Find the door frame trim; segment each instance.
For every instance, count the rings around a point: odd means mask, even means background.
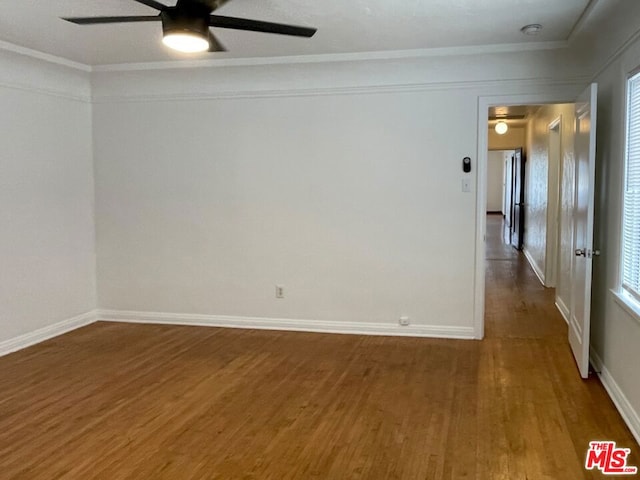
[[[574,103],[577,95],[582,87],[576,86],[575,94],[559,93],[518,94],[495,96],[478,96],[478,141],[476,187],[476,224],[475,228],[476,234],[474,255],[475,259],[473,325],[475,339],[484,339],[485,319],[485,262],[486,216],[485,208],[487,193],[488,135],[487,125],[489,113],[489,107],[496,106],[529,105],[537,105],[567,103]]]
[[[558,139],[558,161],[556,170],[557,178],[557,188],[555,193],[556,199],[555,211],[553,212],[553,216],[555,223],[555,235],[553,249],[553,275],[548,275],[548,265],[546,265],[545,278],[547,278],[549,284],[545,283],[545,285],[553,288],[558,288],[558,280],[560,268],[560,238],[561,234],[560,230],[561,206],[560,202],[562,189],[563,161],[562,154],[565,146],[562,140],[564,131],[563,124],[563,116],[561,113],[547,125],[547,132],[551,140],[551,132],[557,131]],[[549,162],[551,155],[551,142],[547,144],[548,173],[551,173]],[[547,245],[545,256],[549,259],[549,251]],[[549,188],[547,194],[547,204],[549,204]]]

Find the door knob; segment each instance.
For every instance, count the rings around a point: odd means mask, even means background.
[[[586,254],[585,249],[576,249],[575,251],[575,255],[578,256],[586,256]]]

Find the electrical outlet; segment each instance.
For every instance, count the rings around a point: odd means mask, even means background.
[[[466,178],[462,180],[462,192],[469,193],[467,192],[471,192],[471,180]]]
[[[276,285],[275,290],[275,294],[276,298],[284,298],[284,286],[282,285]]]
[[[399,319],[399,325],[403,326],[407,326],[410,324],[410,320],[408,316],[401,316]]]

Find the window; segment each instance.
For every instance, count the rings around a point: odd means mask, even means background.
[[[622,247],[622,289],[635,300],[640,302],[640,72],[632,76],[628,81],[627,116],[626,159],[624,185]]]

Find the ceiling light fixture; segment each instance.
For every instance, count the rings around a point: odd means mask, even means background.
[[[209,42],[205,39],[197,35],[181,33],[171,33],[165,35],[162,40],[165,45],[175,50],[185,53],[193,53],[207,51],[209,48]]]
[[[495,126],[495,130],[498,135],[503,135],[508,131],[508,127],[507,123],[503,121],[499,121]]]
[[[543,27],[541,24],[529,24],[529,25],[522,26],[521,31],[523,34],[533,36],[539,34]]]
[[[174,6],[169,6],[154,0],[132,0],[138,3],[145,5],[160,12],[155,15],[140,15],[85,17],[66,17],[62,19],[78,25],[90,25],[141,22],[162,22],[163,32],[163,43],[171,48],[184,52],[201,52],[207,50],[211,52],[222,52],[227,51],[211,31],[210,27],[249,31],[309,38],[317,32],[315,28],[261,21],[244,18],[230,17],[212,14],[217,8],[228,0],[177,0]]]
[[[195,15],[185,14],[177,10],[166,10],[161,12],[161,16],[163,29],[163,43],[172,49],[187,53],[191,53],[207,51],[210,47],[209,34],[208,16],[204,15]]]

